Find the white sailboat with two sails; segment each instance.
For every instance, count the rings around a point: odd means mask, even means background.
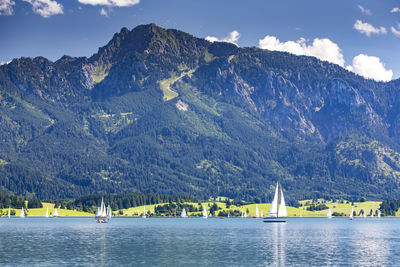
[[[265,222],[273,222],[282,223],[286,222],[287,214],[287,213],[283,192],[282,187],[278,181],[276,185],[276,188],[273,201],[271,205],[271,206],[268,217],[266,217],[262,220]],[[278,209],[279,193],[279,188],[280,190],[280,204]]]

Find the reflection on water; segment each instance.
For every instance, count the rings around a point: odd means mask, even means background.
[[[311,219],[305,218],[291,219],[285,224],[268,224],[259,219],[182,219],[114,219],[108,224],[98,224],[92,219],[44,218],[7,219],[0,218],[0,256],[1,266],[55,266],[79,265],[118,266],[270,266],[312,265],[317,266],[337,265],[376,266],[398,265],[400,258],[400,219],[356,219],[352,221],[345,219]]]

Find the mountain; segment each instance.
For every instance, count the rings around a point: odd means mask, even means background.
[[[130,30],[124,28],[113,36],[112,40],[90,57],[76,58],[65,56],[54,62],[42,57],[14,59],[10,64],[0,66],[0,191],[40,199],[70,198],[95,193],[113,193],[134,192],[191,195],[201,198],[218,195],[247,200],[258,197],[265,201],[271,199],[275,181],[279,178],[290,200],[320,197],[354,199],[364,197],[378,199],[400,197],[399,181],[400,177],[400,80],[385,83],[367,80],[336,65],[313,58],[252,48],[242,48],[230,43],[216,42],[212,43],[177,30],[167,30],[150,23]]]

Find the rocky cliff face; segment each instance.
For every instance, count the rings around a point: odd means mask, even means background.
[[[292,199],[318,196],[356,198],[363,196],[382,198],[390,194],[400,196],[398,155],[400,138],[399,93],[400,82],[380,83],[364,79],[338,66],[312,58],[252,48],[240,48],[228,43],[211,43],[176,30],[166,30],[151,24],[139,26],[132,30],[124,28],[113,36],[112,40],[90,57],[74,58],[65,56],[53,63],[43,57],[14,59],[11,63],[0,67],[0,131],[3,137],[0,154],[0,168],[4,174],[0,179],[0,189],[24,195],[34,194],[43,198],[79,196],[86,193],[132,191],[193,194],[202,197],[213,195],[248,198],[258,196],[267,199],[272,191],[270,186],[279,176]]]

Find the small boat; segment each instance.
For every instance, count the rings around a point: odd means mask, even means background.
[[[363,218],[366,218],[367,217],[366,212],[367,211],[363,210]]]
[[[283,192],[282,187],[278,181],[276,185],[276,188],[273,201],[271,205],[271,206],[268,217],[263,218],[264,222],[268,222],[275,223],[273,222],[282,223],[286,223],[287,213]],[[280,188],[280,203],[279,208],[278,210],[279,190]]]
[[[203,206],[203,211],[202,218],[206,219],[207,218],[208,218],[206,206],[204,204]]]
[[[11,210],[9,206],[8,214],[7,217],[10,218],[11,216]]]
[[[227,217],[230,218],[230,211],[228,209],[228,213]]]
[[[56,207],[53,215],[53,217],[59,217],[58,210]]]
[[[380,218],[381,217],[381,213],[379,209],[378,212],[378,213],[377,217]]]
[[[146,218],[146,213],[145,204],[143,210],[142,218]]]
[[[263,211],[261,209],[261,213],[260,217],[263,218]]]
[[[21,211],[19,216],[20,218],[24,218],[25,217],[24,208],[21,208]]]
[[[328,211],[327,218],[330,218],[328,219],[332,218],[332,211],[329,207]]]
[[[242,208],[241,214],[241,218],[244,218],[244,213]]]
[[[254,218],[259,218],[259,213],[258,206],[256,203],[256,207],[255,216]]]
[[[372,217],[374,217],[374,213],[372,211],[371,216]]]
[[[106,209],[103,198],[102,199],[100,207],[98,207],[95,217],[97,221],[97,223],[108,223],[110,220],[111,211]],[[56,214],[57,208],[56,210],[54,215]],[[57,211],[57,215],[58,217],[58,213]]]
[[[349,217],[350,220],[353,220],[353,211],[354,213],[353,209],[352,207]]]
[[[187,218],[189,216],[187,216],[185,208],[183,208],[180,216],[183,218]]]
[[[46,211],[45,217],[48,218],[49,217],[48,214],[48,208],[47,206]]]
[[[112,216],[112,211],[110,205],[108,205],[107,210],[106,214],[107,212],[107,219],[110,220]]]

